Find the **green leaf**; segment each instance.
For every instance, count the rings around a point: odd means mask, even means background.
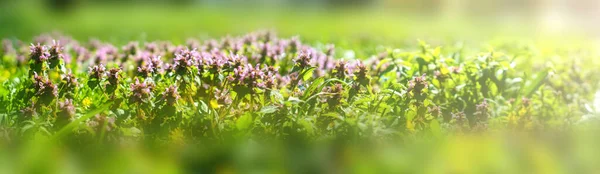
[[[306,81],[312,77],[315,69],[317,68],[315,67],[311,67],[303,71],[301,75],[304,81]]]
[[[546,69],[539,73],[538,72],[536,79],[534,79],[530,85],[523,89],[524,93],[526,97],[529,97],[541,86],[548,75],[548,69]]]
[[[300,103],[305,101],[299,99],[295,97],[289,97],[288,100],[289,102],[294,103]]]
[[[282,104],[283,104],[284,100],[284,98],[282,94],[281,94],[279,90],[272,90],[270,93],[271,99],[276,102]]]
[[[57,139],[69,133],[72,129],[85,120],[86,120],[105,110],[107,110],[110,105],[112,105],[112,102],[109,102],[99,107],[92,111],[68,124],[64,127],[59,130],[51,139]]]
[[[325,80],[324,77],[320,77],[320,78],[315,79],[307,89],[305,90],[303,98],[305,100],[310,96],[311,96],[316,89],[321,85],[322,85]]]
[[[264,114],[268,114],[276,112],[278,109],[278,107],[276,106],[266,106],[262,108],[259,112],[259,113]]]
[[[236,122],[236,126],[238,130],[244,130],[248,129],[251,125],[253,121],[252,115],[251,113],[247,113],[238,118]]]
[[[303,119],[301,119],[300,118],[299,123],[307,132],[307,134],[312,135],[314,132],[314,128],[312,124],[307,120]]]

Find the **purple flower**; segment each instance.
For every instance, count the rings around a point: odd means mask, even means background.
[[[41,34],[35,37],[34,38],[33,40],[37,43],[48,44],[52,41],[54,40],[52,35],[51,35],[48,33],[43,33],[45,34]]]
[[[178,74],[182,75],[188,72],[188,68],[194,66],[194,63],[197,62],[198,57],[199,57],[198,53],[194,50],[184,50],[180,52],[182,53],[175,54],[174,62],[171,68],[174,71]]]
[[[331,108],[329,109],[333,109],[339,105],[342,101],[342,96],[343,88],[341,84],[336,84],[333,86],[329,86],[323,89],[324,92],[328,93],[328,94],[325,100],[328,105]]]
[[[440,80],[438,81],[443,82],[449,77],[446,75],[441,73],[441,71],[437,70],[435,71],[434,72],[434,78]]]
[[[337,64],[332,71],[335,77],[339,79],[344,79],[346,76],[348,72],[348,66],[346,62],[342,60],[339,60]]]
[[[144,78],[148,77],[153,73],[155,68],[153,67],[151,63],[147,63],[139,67],[138,68],[138,75],[139,75]]]
[[[94,65],[93,67],[89,67],[89,71],[88,71],[90,79],[101,80],[102,80],[106,69],[105,68],[103,64],[98,65]]]
[[[37,73],[34,73],[34,82],[33,87],[36,91],[35,95],[38,97],[38,101],[39,101],[44,104],[48,104],[52,101],[57,97],[58,97],[58,87],[55,85],[49,80],[48,79],[41,76],[37,75]]]
[[[295,36],[296,37],[292,37],[289,42],[288,47],[289,51],[292,53],[298,52],[297,51],[302,45],[299,39],[299,37]]]
[[[424,73],[422,76],[418,76],[409,81],[409,84],[408,91],[412,91],[414,95],[421,95],[423,90],[428,88],[428,83],[426,79],[426,75]]]
[[[48,61],[49,59],[49,64],[50,68],[54,68],[55,67],[59,64],[61,59],[64,59],[64,55],[62,53],[63,48],[61,47],[60,43],[54,40],[53,39],[53,43],[49,51],[49,56]]]
[[[19,117],[19,120],[29,119],[33,118],[37,118],[37,114],[35,105],[33,104],[35,103],[31,103],[31,105],[20,110],[20,111],[23,116],[24,117]]]
[[[160,52],[160,48],[158,44],[154,42],[149,42],[151,43],[146,43],[145,48],[145,50],[153,54],[156,54]]]
[[[489,112],[489,106],[485,99],[484,101],[479,104],[476,105],[476,112],[473,114],[477,116],[479,120],[483,121],[487,120],[487,119],[489,115],[488,110]]]
[[[326,56],[331,57],[333,57],[335,53],[335,45],[331,44],[328,44],[326,47]]]
[[[216,89],[215,92],[215,97],[218,104],[225,105],[230,105],[232,102],[232,100],[229,94],[227,89],[225,89],[222,91],[218,89]]]
[[[272,41],[273,41],[274,38],[276,38],[276,36],[274,32],[270,30],[264,30],[266,31],[259,32],[259,38],[265,43]]]
[[[116,127],[115,121],[115,117],[108,117],[103,115],[97,114],[87,123],[89,127],[93,128],[95,131],[99,132],[103,130],[108,131],[108,132],[112,130]]]
[[[440,106],[430,106],[432,107],[428,107],[428,114],[429,112],[432,116],[437,118],[438,117],[442,115],[442,110]]]
[[[70,121],[71,121],[74,119],[75,113],[75,108],[73,104],[73,100],[71,99],[65,99],[65,101],[61,102],[59,102],[59,110],[57,114],[58,117],[57,120]]]
[[[137,42],[129,42],[128,44],[122,47],[123,53],[127,55],[135,55],[137,54],[139,49],[138,47],[139,43]]]
[[[300,52],[295,60],[296,66],[303,69],[309,67],[310,67],[311,64],[312,54],[310,50],[304,50]]]
[[[71,92],[71,91],[75,90],[78,84],[77,78],[70,72],[66,74],[65,74],[63,78],[62,79],[63,82],[61,88],[62,89],[65,91]]]
[[[243,42],[239,41],[235,41],[230,44],[233,44],[229,47],[231,47],[230,49],[233,54],[237,54],[238,53],[242,50],[244,45]]]
[[[152,90],[154,86],[153,84],[149,84],[144,81],[145,82],[140,82],[138,78],[135,78],[135,82],[130,85],[130,88],[132,93],[130,96],[130,102],[137,103],[144,103],[148,101],[152,95]]]
[[[163,98],[167,103],[169,106],[173,106],[177,101],[180,97],[179,92],[178,94],[177,87],[175,86],[171,86],[167,88],[166,88],[164,93],[163,94]]]
[[[276,87],[277,85],[276,81],[278,73],[278,71],[275,67],[271,66],[269,66],[264,80],[265,80],[264,84],[265,88],[270,89],[272,89]]]
[[[117,85],[119,82],[120,76],[121,68],[112,68],[108,71],[107,76],[107,80],[109,85]]]
[[[34,63],[38,64],[45,61],[49,58],[50,54],[47,52],[47,48],[46,47],[41,45],[39,43],[36,45],[31,44],[30,49],[30,59],[34,61]]]
[[[223,49],[230,49],[234,42],[232,38],[230,37],[232,36],[227,35],[229,36],[224,37],[221,41],[221,46],[219,46]]]
[[[239,94],[245,94],[249,93],[253,95],[255,88],[261,88],[263,89],[267,87],[265,83],[269,80],[265,75],[269,68],[260,69],[260,65],[252,66],[250,63],[245,66],[239,66],[233,70],[233,74],[231,83],[235,85],[234,87],[234,91]]]
[[[187,47],[195,50],[200,48],[201,46],[200,42],[198,40],[194,39],[189,39],[186,41],[186,45]]]
[[[459,125],[462,125],[467,123],[467,119],[465,113],[463,112],[458,112],[450,114],[452,115],[452,119],[456,121]]]
[[[460,67],[453,66],[449,68],[451,72],[455,74],[459,74],[462,70],[462,68]]]
[[[257,33],[251,33],[244,35],[242,39],[242,40],[245,46],[246,45],[252,45],[252,43],[256,42],[258,37],[256,34]]]
[[[163,65],[163,61],[161,60],[161,56],[153,56],[149,61],[150,64],[152,64],[153,72],[160,72],[161,70]]]
[[[88,43],[90,50],[96,50],[103,46],[103,44],[100,40],[96,39],[90,39]]]
[[[84,47],[82,46],[76,45],[72,47],[74,52],[75,52],[74,56],[75,60],[79,62],[80,63],[89,59],[91,55],[90,54],[88,50]]]
[[[95,59],[95,63],[106,63],[109,61],[116,60],[114,59],[118,57],[118,52],[117,48],[111,45],[104,45],[96,50]]]
[[[203,46],[202,45],[202,49],[203,51],[207,51],[211,52],[209,51],[219,50],[220,48],[219,42],[213,39],[211,39],[206,41],[205,42]]]
[[[356,80],[360,85],[365,86],[369,84],[369,79],[367,67],[361,62],[359,60],[356,64],[356,68],[357,70],[354,74],[356,78]]]
[[[0,56],[4,55],[15,54],[16,51],[15,50],[11,41],[7,39],[3,39],[2,42],[2,49],[0,53],[3,53],[1,54],[0,55]]]

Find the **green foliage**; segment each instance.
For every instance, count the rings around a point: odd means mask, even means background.
[[[62,59],[46,62],[44,58],[31,60],[28,67],[23,61],[4,61],[0,64],[9,76],[2,79],[1,100],[0,124],[13,138],[42,135],[55,139],[69,139],[113,141],[122,137],[132,136],[161,142],[180,141],[192,142],[203,139],[224,140],[231,135],[253,138],[294,137],[317,139],[329,137],[380,138],[402,138],[408,135],[432,134],[438,136],[459,133],[514,130],[531,131],[570,129],[573,123],[592,112],[585,113],[585,106],[592,101],[597,85],[591,70],[565,68],[563,59],[543,60],[544,55],[525,49],[500,44],[495,50],[476,53],[476,49],[463,48],[459,51],[453,47],[433,47],[421,41],[416,49],[400,49],[384,48],[374,56],[346,60],[336,59],[339,55],[303,44],[296,39],[280,39],[266,32],[250,34],[239,38],[195,44],[193,40],[187,44],[202,49],[197,51],[180,47],[174,51],[175,45],[166,43],[166,47],[153,50],[157,42],[144,43],[145,50],[131,43],[120,49],[108,44],[79,45],[74,42],[65,43],[64,49],[51,53],[72,58],[70,63]],[[7,50],[3,56],[3,60],[21,56],[35,58],[38,54]],[[88,51],[88,59],[75,58],[85,56],[75,51],[77,47]],[[235,48],[229,44],[238,42],[242,44]],[[367,50],[352,50],[356,52],[371,52]],[[115,56],[104,60],[102,56]],[[547,66],[553,63],[561,66]],[[211,53],[207,48],[214,48]],[[577,86],[582,89],[568,87]]]

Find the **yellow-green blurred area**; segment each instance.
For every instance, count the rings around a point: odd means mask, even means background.
[[[437,41],[484,41],[488,39],[500,37],[517,37],[525,39],[563,40],[591,39],[597,36],[596,21],[598,2],[581,0],[574,2],[559,0],[537,1],[532,0],[518,1],[436,0],[315,0],[223,0],[179,0],[175,1],[157,0],[143,1],[127,0],[123,1],[77,0],[6,0],[0,3],[1,11],[0,20],[3,26],[0,30],[0,37],[17,38],[27,40],[41,33],[56,31],[73,36],[77,39],[88,39],[92,37],[110,41],[137,40],[161,40],[184,41],[189,37],[212,37],[241,34],[260,29],[272,29],[285,36],[301,35],[303,39],[326,41],[348,41],[365,40],[378,43],[413,43],[417,39]]]
[[[2,172],[11,173],[541,173],[545,174],[562,173],[597,173],[600,169],[597,165],[600,152],[597,147],[596,131],[592,133],[580,133],[576,135],[557,133],[550,135],[497,134],[475,135],[459,135],[442,138],[416,139],[402,142],[386,141],[386,143],[375,143],[366,141],[350,143],[336,143],[321,141],[311,143],[291,140],[284,142],[261,143],[249,140],[225,144],[206,142],[201,145],[193,145],[173,144],[155,147],[127,142],[117,145],[99,145],[87,147],[65,148],[40,140],[15,148],[2,148],[0,157]]]

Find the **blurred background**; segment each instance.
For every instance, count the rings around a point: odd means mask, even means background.
[[[454,40],[482,40],[497,36],[512,36],[522,38],[554,37],[559,39],[570,38],[597,39],[600,35],[600,19],[600,1],[594,0],[1,0],[0,5],[0,37],[7,38],[30,39],[36,35],[51,31],[56,31],[73,36],[77,39],[86,39],[93,37],[107,40],[156,39],[183,40],[188,37],[212,37],[230,34],[234,35],[262,29],[272,29],[284,36],[301,35],[304,39],[315,40],[363,39],[367,38],[373,40],[384,38],[383,42],[399,42],[403,40],[427,39],[432,38]]]

